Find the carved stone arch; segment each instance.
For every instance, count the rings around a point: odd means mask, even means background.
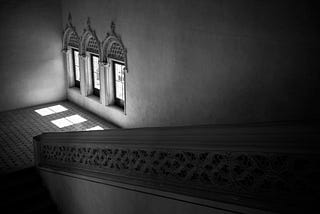
[[[80,44],[80,55],[82,56],[86,56],[86,51],[89,51],[98,55],[101,57],[101,45],[99,40],[96,34],[95,30],[92,29],[90,23],[90,18],[88,17],[87,23],[87,27],[85,28],[81,37]]]
[[[63,51],[66,52],[70,46],[79,49],[80,44],[79,46],[80,39],[76,31],[76,29],[72,24],[72,18],[70,13],[69,12],[68,21],[68,22],[63,33]]]
[[[113,21],[111,24],[111,32],[108,32],[102,44],[102,57],[101,59],[104,64],[108,64],[108,59],[111,58],[122,61],[125,65],[125,69],[128,73],[127,58],[127,50],[122,41],[121,37],[115,31],[115,25]]]

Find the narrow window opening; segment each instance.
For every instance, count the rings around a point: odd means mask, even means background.
[[[99,62],[99,56],[92,54],[91,55],[91,72],[92,78],[93,94],[96,96],[100,97],[100,79]]]
[[[119,106],[120,108],[124,109],[125,89],[124,69],[125,68],[124,64],[117,61],[113,61],[112,65],[113,69],[114,85],[114,95],[115,105]]]
[[[80,77],[79,60],[79,51],[75,49],[72,49],[72,53],[73,69],[75,83],[75,87],[80,88]]]

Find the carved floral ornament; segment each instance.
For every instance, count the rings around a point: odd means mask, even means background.
[[[39,161],[41,166],[53,166],[58,169],[68,171],[68,169],[77,170],[81,172],[94,172],[107,176],[110,180],[113,176],[117,181],[121,180],[126,183],[181,193],[213,200],[217,199],[214,192],[219,192],[227,195],[232,193],[232,197],[223,199],[233,203],[238,203],[244,198],[260,201],[265,201],[267,206],[271,199],[276,195],[284,200],[291,200],[290,196],[301,197],[316,197],[319,185],[316,181],[314,174],[318,172],[318,167],[319,157],[313,156],[304,156],[293,154],[254,152],[230,151],[202,150],[181,148],[177,149],[156,149],[152,147],[126,146],[95,144],[85,145],[77,144],[41,143],[39,147]]]
[[[111,21],[110,30],[106,35],[105,39],[101,43],[96,34],[95,30],[92,29],[91,24],[90,18],[87,19],[86,27],[83,32],[80,38],[77,33],[75,28],[72,23],[72,17],[69,12],[68,20],[63,36],[63,52],[66,52],[70,46],[75,47],[79,49],[80,57],[86,58],[86,51],[89,51],[98,54],[100,59],[100,64],[109,67],[110,65],[108,58],[112,58],[121,61],[125,64],[125,69],[128,73],[127,58],[127,50],[124,45],[122,41],[121,37],[116,31],[116,26],[114,22]]]

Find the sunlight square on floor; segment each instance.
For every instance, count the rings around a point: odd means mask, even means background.
[[[68,126],[69,126],[80,123],[87,121],[88,120],[84,118],[77,114],[75,115],[74,115],[62,118],[56,120],[52,120],[51,122],[60,128],[62,128]]]
[[[105,130],[103,128],[99,126],[97,126],[90,128],[86,129],[86,131],[100,130]]]
[[[41,116],[45,116],[61,112],[65,111],[69,110],[68,109],[61,105],[54,105],[56,106],[52,106],[48,107],[35,110],[35,112],[41,115]]]
[[[57,126],[57,127],[62,128],[68,126],[73,125],[73,123],[65,118],[60,118],[62,119],[59,119],[51,121],[51,122]]]
[[[55,112],[48,108],[44,108],[40,109],[34,111],[36,112],[42,116],[45,116],[50,115],[55,113]]]
[[[63,112],[63,111],[67,111],[68,109],[61,105],[56,105],[54,106],[48,107],[48,108],[56,113]]]
[[[81,123],[87,121],[87,120],[79,115],[73,115],[65,118],[74,124]]]

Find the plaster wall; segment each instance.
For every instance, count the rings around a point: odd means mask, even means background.
[[[0,49],[0,111],[8,110],[30,106],[61,100],[66,98],[66,83],[61,52],[61,5],[59,1],[51,0],[1,0],[0,16],[1,20]]]
[[[275,214],[271,212],[235,205],[212,201],[209,202],[205,200],[187,197],[188,196],[177,195],[165,192],[160,193],[159,191],[150,189],[144,189],[140,187],[127,185],[115,182],[93,181],[93,178],[88,179],[84,176],[74,175],[70,174],[66,175],[48,171],[40,170],[41,177],[49,190],[52,197],[62,214],[85,214],[89,213],[102,214],[106,213],[119,214],[139,214],[143,213],[154,214],[182,214],[193,214],[197,213],[206,214],[230,214],[239,213],[262,214]]]
[[[128,50],[127,101],[127,115],[109,107],[95,103],[92,99],[80,96],[72,90],[68,92],[68,98],[120,126],[126,128],[156,126],[169,126],[199,124],[221,124],[297,120],[312,120],[320,118],[319,107],[319,42],[317,6],[308,1],[256,1],[204,0],[198,1],[176,0],[158,0],[154,1],[144,0],[64,0],[62,4],[63,25],[66,24],[68,13],[71,12],[74,24],[80,36],[86,24],[87,16],[91,17],[91,24],[101,42],[104,38],[112,20],[116,23],[116,29]]]

